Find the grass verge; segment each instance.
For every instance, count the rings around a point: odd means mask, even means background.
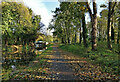
[[[117,44],[113,44],[113,49],[111,50],[107,49],[107,45],[106,44],[108,43],[103,42],[99,42],[97,47],[97,51],[91,51],[91,46],[89,46],[86,48],[85,49],[84,45],[74,44],[67,44],[69,45],[60,44],[59,47],[60,48],[66,51],[71,52],[75,54],[80,56],[81,57],[85,57],[93,64],[100,65],[102,67],[102,71],[104,72],[108,72],[109,73],[118,75],[119,72],[120,74],[119,68],[118,64],[119,65],[118,57],[117,48],[118,50]]]

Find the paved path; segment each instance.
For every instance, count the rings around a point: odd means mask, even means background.
[[[53,47],[53,50],[56,52],[53,54],[54,58],[50,60],[55,61],[53,62],[52,63],[52,67],[51,68],[52,74],[56,74],[55,77],[55,79],[62,80],[73,80],[78,79],[74,76],[74,72],[70,66],[69,63],[65,63],[68,61],[61,56],[62,54],[58,49],[57,47]],[[54,78],[54,75],[51,77]]]

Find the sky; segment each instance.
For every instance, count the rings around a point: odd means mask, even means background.
[[[50,21],[51,21],[53,13],[50,11],[54,11],[56,7],[59,7],[60,3],[59,4],[58,0],[23,0],[25,5],[32,9],[35,14],[37,15],[41,15],[41,21],[44,25],[45,23],[45,29],[43,30],[46,30],[48,26]],[[99,5],[105,3],[105,1],[103,0],[97,0],[97,3],[98,13],[103,9],[99,7]],[[90,18],[88,13],[87,13],[85,18],[86,18],[87,21],[90,21]],[[47,33],[51,35],[51,32],[47,31]],[[90,7],[92,8],[92,3]],[[98,15],[99,17],[99,14]]]
[[[41,21],[44,25],[45,24],[44,30],[47,30],[47,28],[49,24],[50,20],[51,21],[53,13],[50,11],[54,11],[56,7],[59,7],[59,2],[55,1],[49,2],[49,1],[35,0],[23,0],[26,6],[27,6],[33,10],[33,12],[37,15],[41,15]],[[48,30],[48,35],[50,33],[51,34]]]

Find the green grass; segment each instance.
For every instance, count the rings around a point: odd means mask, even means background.
[[[47,50],[53,50],[53,47],[52,49],[53,44],[50,44],[46,46],[48,47]]]
[[[101,66],[103,70],[103,72],[107,72],[113,74],[118,74],[120,71],[117,70],[119,70],[118,63],[119,65],[118,60],[118,55],[117,51],[118,49],[117,44],[113,44],[113,49],[111,50],[108,49],[106,44],[108,43],[105,42],[99,42],[97,46],[97,51],[92,51],[90,50],[92,49],[90,44],[89,47],[85,48],[84,45],[74,44],[75,45],[71,44],[65,45],[63,44],[59,45],[61,49],[68,51],[80,56],[81,57],[86,57],[89,61],[90,59],[91,63],[96,64]]]
[[[53,50],[53,48],[52,47],[48,47],[47,50]]]

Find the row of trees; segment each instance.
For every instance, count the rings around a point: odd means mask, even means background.
[[[96,50],[97,46],[97,40],[99,41],[103,40],[107,41],[109,50],[110,49],[112,49],[112,42],[116,42],[116,38],[117,40],[118,45],[120,41],[119,38],[119,31],[118,29],[120,28],[118,24],[118,20],[120,16],[120,12],[118,7],[120,7],[120,3],[114,2],[108,2],[108,7],[104,4],[100,6],[105,9],[101,10],[100,17],[97,16],[97,9],[96,0],[95,0],[91,3],[93,3],[93,8],[90,8],[90,3],[86,2],[61,2],[60,4],[60,8],[56,8],[56,10],[52,12],[54,12],[55,13],[54,18],[49,26],[49,29],[54,29],[54,35],[61,39],[61,42],[66,44],[77,43],[78,43],[78,40],[76,39],[80,39],[79,40],[80,45],[83,40],[83,42],[85,47],[87,47],[90,42],[92,42],[92,49],[93,51]],[[86,24],[85,16],[87,12],[88,13],[89,13],[91,21]]]
[[[23,3],[13,2],[2,2],[0,5],[2,8],[2,26],[1,24],[2,29],[2,33],[3,47],[6,46],[7,48],[8,44],[17,44],[21,45],[19,44],[24,45],[29,44],[33,42],[38,38],[39,34],[39,32],[38,31],[42,28],[40,27],[45,26],[40,23],[41,19],[42,18],[38,15],[34,15],[32,10],[31,9],[26,7]]]

